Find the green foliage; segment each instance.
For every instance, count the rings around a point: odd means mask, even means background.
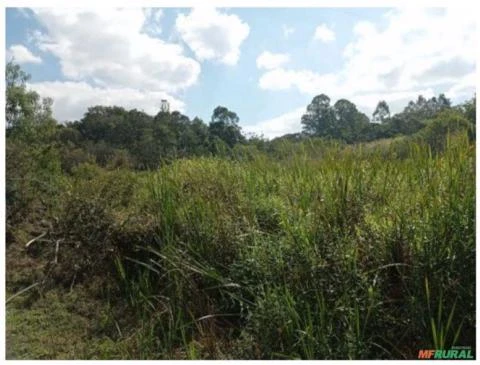
[[[384,123],[389,117],[390,119],[390,112],[389,107],[385,100],[383,100],[378,103],[376,108],[372,116],[373,116],[373,121],[376,122]]]
[[[461,111],[465,114],[465,116],[469,121],[471,123],[476,126],[476,96],[474,96],[471,100],[468,101],[461,107]]]
[[[33,117],[33,112],[32,107],[34,102],[38,99],[38,94],[31,92],[27,93],[26,88],[26,83],[30,77],[18,66],[11,61],[6,64],[6,119],[7,127],[12,127],[17,125],[22,117]]]
[[[7,267],[30,272],[28,278],[42,278],[34,287],[30,281],[14,289],[7,307],[8,355],[14,357],[52,358],[57,357],[170,359],[174,358],[329,359],[416,359],[418,349],[456,345],[475,347],[475,147],[472,141],[473,104],[451,109],[446,99],[420,99],[401,114],[374,125],[347,100],[338,100],[332,107],[326,95],[315,97],[302,120],[306,132],[267,141],[254,137],[247,143],[241,135],[236,114],[223,107],[216,108],[210,126],[176,112],[150,116],[142,112],[115,107],[92,107],[81,121],[53,128],[53,133],[42,136],[43,126],[35,113],[12,114],[13,125],[32,125],[32,129],[8,129],[6,148],[7,182]],[[50,296],[53,290],[63,297],[76,294],[79,286],[91,286],[94,298],[70,299],[68,311],[62,299]],[[74,309],[93,302],[89,314],[101,302],[103,311],[89,316],[70,316]],[[29,248],[24,248],[25,238],[41,229],[47,231]],[[11,80],[22,80],[24,75],[14,68]],[[83,337],[67,319],[86,329]],[[71,335],[71,342],[58,340],[59,333]],[[28,297],[23,307],[18,307],[24,295]],[[368,144],[352,142],[376,139]],[[39,336],[24,335],[27,329]]]
[[[379,128],[377,128],[380,138],[387,138],[402,135],[411,135],[419,131],[425,126],[424,122],[429,119],[433,118],[443,111],[451,108],[451,103],[442,93],[437,97],[433,97],[427,100],[421,94],[416,101],[410,101],[401,113],[396,114],[389,118],[384,118],[382,121],[383,125]],[[380,102],[377,108],[380,107]],[[384,104],[381,108],[384,109]]]
[[[212,121],[208,127],[200,118],[190,119],[186,116],[176,111],[172,112],[161,112],[152,117],[143,112],[135,110],[128,111],[119,107],[112,107],[96,106],[89,109],[82,120],[60,130],[58,134],[59,140],[65,144],[72,144],[83,147],[101,166],[105,166],[121,152],[124,166],[131,165],[138,169],[152,169],[178,158],[212,154],[227,155],[236,144],[245,142],[245,138],[241,133],[236,114],[223,107],[216,107]]]
[[[426,126],[417,134],[421,140],[428,144],[433,152],[437,153],[444,150],[451,137],[456,134],[471,131],[474,127],[460,112],[452,110],[445,110],[439,114],[433,119],[426,122]]]
[[[416,102],[410,101],[402,112],[391,116],[388,104],[384,101],[379,102],[372,116],[372,124],[365,114],[359,112],[354,104],[345,99],[340,99],[331,107],[330,98],[324,94],[315,97],[307,107],[307,113],[302,116],[301,122],[305,133],[311,136],[325,137],[342,140],[348,143],[353,143],[393,137],[401,135],[412,135],[424,127],[424,121],[435,117],[438,113],[451,108],[451,102],[441,93],[438,98],[434,97],[428,100],[420,95]],[[464,113],[471,113],[471,109],[466,106]]]
[[[241,129],[238,125],[239,117],[233,112],[224,107],[218,106],[213,112],[211,121],[209,125],[209,131],[212,138],[218,138],[227,144],[231,149],[235,144],[245,142],[245,139],[241,133]]]
[[[302,116],[301,122],[304,128],[304,131],[308,134],[322,137],[329,136],[333,136],[334,122],[335,116],[330,104],[330,98],[324,94],[322,94],[315,97],[307,107],[307,113]]]
[[[470,122],[471,126],[469,130],[470,139],[475,140],[476,136],[476,95],[471,99],[466,101],[464,104],[457,106],[457,110],[464,115],[465,118]]]
[[[26,142],[31,143],[46,142],[51,138],[55,131],[56,122],[52,117],[51,107],[53,102],[50,98],[41,99],[37,92],[27,90],[26,86],[29,76],[16,64],[11,61],[7,63],[5,76],[6,80],[6,102],[5,109],[7,134],[18,139],[22,139]]]
[[[474,228],[474,151],[466,135],[458,130],[436,154],[431,153],[419,136],[369,145],[354,146],[319,140],[307,140],[300,142],[277,141],[276,158],[255,150],[238,150],[228,158],[199,158],[176,161],[154,172],[108,171],[95,165],[81,164],[75,167],[57,204],[58,222],[54,225],[55,239],[62,239],[59,262],[50,277],[68,288],[74,283],[88,282],[92,277],[109,278],[118,284],[117,301],[124,301],[136,314],[133,318],[141,329],[135,349],[128,355],[144,358],[295,358],[413,358],[418,348],[431,348],[433,341],[471,346],[475,327],[474,294],[475,233]],[[456,114],[445,112],[434,123],[454,118]],[[426,276],[429,282],[427,295],[425,287]]]
[[[334,137],[338,139],[342,139],[349,143],[360,140],[362,130],[369,125],[369,118],[364,114],[359,112],[354,104],[345,99],[340,99],[334,104],[335,124]]]
[[[330,98],[322,93],[313,99],[307,108],[307,113],[302,116],[302,123],[305,133],[311,136],[324,137],[332,138],[345,141],[350,143],[362,140],[363,138],[364,129],[370,125],[368,117],[364,114],[359,112],[353,103],[345,99],[339,99],[332,107],[330,104]]]
[[[440,94],[437,98],[433,97],[428,100],[421,95],[419,95],[416,102],[410,101],[408,105],[404,110],[402,114],[413,115],[421,119],[431,118],[442,110],[450,108],[451,104],[450,100],[447,99],[444,94]]]
[[[37,146],[20,141],[7,139],[6,146],[6,199],[7,225],[13,222],[26,220],[30,214],[47,213],[57,205],[58,197],[63,181],[59,151],[49,145],[41,145]]]
[[[207,158],[177,161],[155,172],[144,173],[110,172],[84,165],[74,170],[72,189],[59,222],[61,235],[68,238],[63,249],[66,264],[62,271],[68,282],[67,268],[77,267],[77,279],[97,272],[117,278],[123,294],[138,315],[138,320],[150,329],[142,343],[149,352],[139,356],[171,358],[180,352],[186,357],[214,358],[229,357],[229,351],[241,358],[410,358],[416,356],[415,349],[433,346],[432,340],[468,345],[474,330],[474,154],[465,134],[454,134],[443,150],[434,155],[413,139],[403,139],[387,144],[356,146],[335,145],[330,142],[312,141],[288,153],[291,159],[276,160],[255,151],[238,152],[238,160]],[[425,277],[429,278],[428,295],[425,290]],[[464,283],[460,291],[455,282]]]

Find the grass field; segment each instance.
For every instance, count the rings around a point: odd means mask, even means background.
[[[7,246],[7,299],[35,282],[39,284],[7,302],[7,358],[11,358],[296,359],[415,359],[421,349],[475,346],[475,148],[466,135],[460,134],[448,138],[443,152],[433,151],[425,144],[404,140],[350,146],[316,143],[287,146],[280,158],[246,151],[229,158],[199,158],[179,160],[152,172],[108,171],[87,163],[76,168],[72,175],[45,176],[50,188],[32,191],[49,203],[33,205],[31,217],[11,227]],[[48,233],[25,249],[25,243],[43,232]]]

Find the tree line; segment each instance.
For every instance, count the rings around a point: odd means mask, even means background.
[[[32,144],[45,142],[54,143],[61,151],[63,168],[68,170],[83,162],[94,162],[102,166],[126,166],[138,169],[151,169],[174,159],[193,156],[222,155],[240,146],[254,146],[265,151],[273,144],[282,140],[301,140],[314,137],[338,140],[348,143],[365,142],[404,135],[411,135],[423,129],[429,121],[446,112],[450,113],[450,119],[457,117],[475,126],[475,97],[461,105],[454,106],[443,94],[427,99],[421,95],[414,101],[410,101],[402,112],[392,115],[386,101],[379,101],[371,119],[357,109],[356,105],[347,99],[341,99],[332,104],[329,97],[323,93],[314,97],[301,119],[302,132],[286,135],[267,142],[262,136],[245,136],[239,125],[240,119],[236,113],[223,106],[216,107],[208,124],[197,117],[191,119],[179,112],[159,112],[153,116],[137,109],[127,110],[118,106],[91,106],[81,119],[63,124],[57,123],[52,115],[52,99],[43,98],[35,92],[27,89],[26,83],[30,77],[16,63],[8,62],[6,69],[6,125],[7,137]]]

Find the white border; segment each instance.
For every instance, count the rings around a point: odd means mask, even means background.
[[[85,0],[81,1],[49,0],[5,0],[0,18],[0,23],[5,33],[5,7],[99,7],[103,8],[112,7],[160,7],[177,8],[188,7],[270,8],[335,7],[353,7],[357,8],[372,7],[384,8],[393,7],[442,7],[446,6],[467,8],[479,14],[478,5],[472,0],[418,0],[409,2],[389,0],[374,0],[364,1],[342,0],[333,1],[329,0],[230,0],[133,0]],[[0,167],[0,188],[2,195],[0,206],[0,228],[1,242],[0,263],[2,278],[0,296],[0,302],[5,303],[5,131],[3,127],[0,133],[0,148],[1,152]],[[5,359],[5,304],[0,308],[0,360]],[[479,263],[480,254],[477,249],[476,256],[476,291],[477,306],[480,301],[480,297],[478,289]],[[5,69],[5,34],[1,37],[0,54],[2,61],[3,69]],[[479,190],[480,184],[478,177],[480,166],[478,158],[476,164],[476,189]],[[480,85],[478,66],[480,47],[477,47],[477,85]],[[5,113],[5,100],[3,96],[0,112],[4,121]],[[479,330],[477,324],[476,341],[476,350],[480,348]],[[5,81],[2,76],[1,81],[3,95],[5,95]],[[360,361],[339,360],[334,363],[351,363]],[[448,364],[465,362],[463,361],[436,361]],[[28,361],[15,361],[16,364],[35,363],[29,359]],[[92,364],[92,361],[77,361],[78,364]],[[476,203],[476,214],[479,210],[480,204],[477,198]],[[480,148],[480,143],[477,138],[476,145],[476,152]],[[180,361],[163,361],[171,365]],[[316,363],[321,360],[304,362],[308,364]],[[480,225],[476,218],[476,233]],[[400,360],[390,360],[394,363],[404,363]],[[60,364],[69,363],[69,361],[55,361]],[[247,363],[244,359],[234,363]],[[188,363],[199,363],[199,361],[184,361]],[[157,363],[157,361],[145,361],[144,363]],[[220,360],[216,362],[224,364],[225,360]],[[284,363],[284,361],[272,361],[276,363]],[[477,43],[478,41],[478,23],[477,25]],[[477,116],[479,110],[477,104]]]
[[[244,8],[279,8],[286,7],[291,8],[314,7],[318,8],[325,7],[337,8],[342,7],[358,8],[367,7],[381,8],[394,7],[459,7],[476,8],[479,6],[474,4],[474,0],[439,0],[435,1],[429,0],[402,1],[398,0],[317,0],[205,0],[116,0],[105,0],[101,1],[95,0],[73,0],[69,1],[61,0],[4,0],[4,7],[80,7],[84,8],[93,7],[97,8],[120,7],[167,7],[171,8],[194,7],[216,7],[223,8],[227,7]]]

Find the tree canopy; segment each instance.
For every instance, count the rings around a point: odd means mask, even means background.
[[[214,109],[209,126],[209,130],[210,134],[214,139],[216,137],[225,142],[229,147],[233,147],[235,144],[244,142],[246,138],[242,135],[240,126],[238,125],[239,121],[239,118],[236,113],[231,111],[225,107],[219,106]]]
[[[304,132],[308,135],[322,137],[326,137],[338,139],[342,139],[348,142],[353,142],[358,139],[363,129],[368,126],[369,120],[367,116],[357,110],[356,105],[346,99],[339,99],[332,107],[330,104],[330,98],[324,93],[313,98],[312,102],[307,107],[307,112],[302,117],[301,121]]]
[[[31,77],[23,71],[18,64],[11,61],[6,64],[5,78],[6,84],[6,103],[5,107],[6,125],[9,134],[15,134],[29,140],[44,138],[52,133],[56,123],[52,116],[52,106],[53,100],[50,98],[41,98],[39,94],[34,91],[27,89],[27,82]]]
[[[446,130],[448,117],[459,120],[454,114],[443,113],[453,109],[469,123],[475,125],[476,97],[454,108],[444,94],[428,99],[420,95],[415,101],[410,101],[400,113],[391,115],[390,107],[384,99],[379,101],[372,115],[372,121],[349,100],[342,98],[333,103],[327,94],[320,94],[314,97],[301,118],[302,132],[283,136],[270,142],[256,136],[246,138],[242,133],[239,116],[233,111],[224,106],[217,106],[213,111],[209,124],[197,117],[192,119],[177,111],[160,111],[153,116],[137,109],[129,110],[119,106],[98,105],[89,107],[80,120],[59,124],[52,117],[52,99],[44,98],[28,88],[29,75],[13,62],[8,62],[6,69],[6,122],[7,136],[20,139],[27,143],[50,141],[60,144],[64,160],[87,161],[92,159],[102,166],[122,164],[140,169],[150,169],[177,158],[216,154],[227,155],[245,149],[245,145],[267,151],[280,140],[296,143],[308,137],[318,137],[352,143],[412,134],[424,129],[430,121],[443,114],[440,130]],[[71,162],[65,162],[65,166],[72,166]],[[473,138],[475,128],[470,128]]]

